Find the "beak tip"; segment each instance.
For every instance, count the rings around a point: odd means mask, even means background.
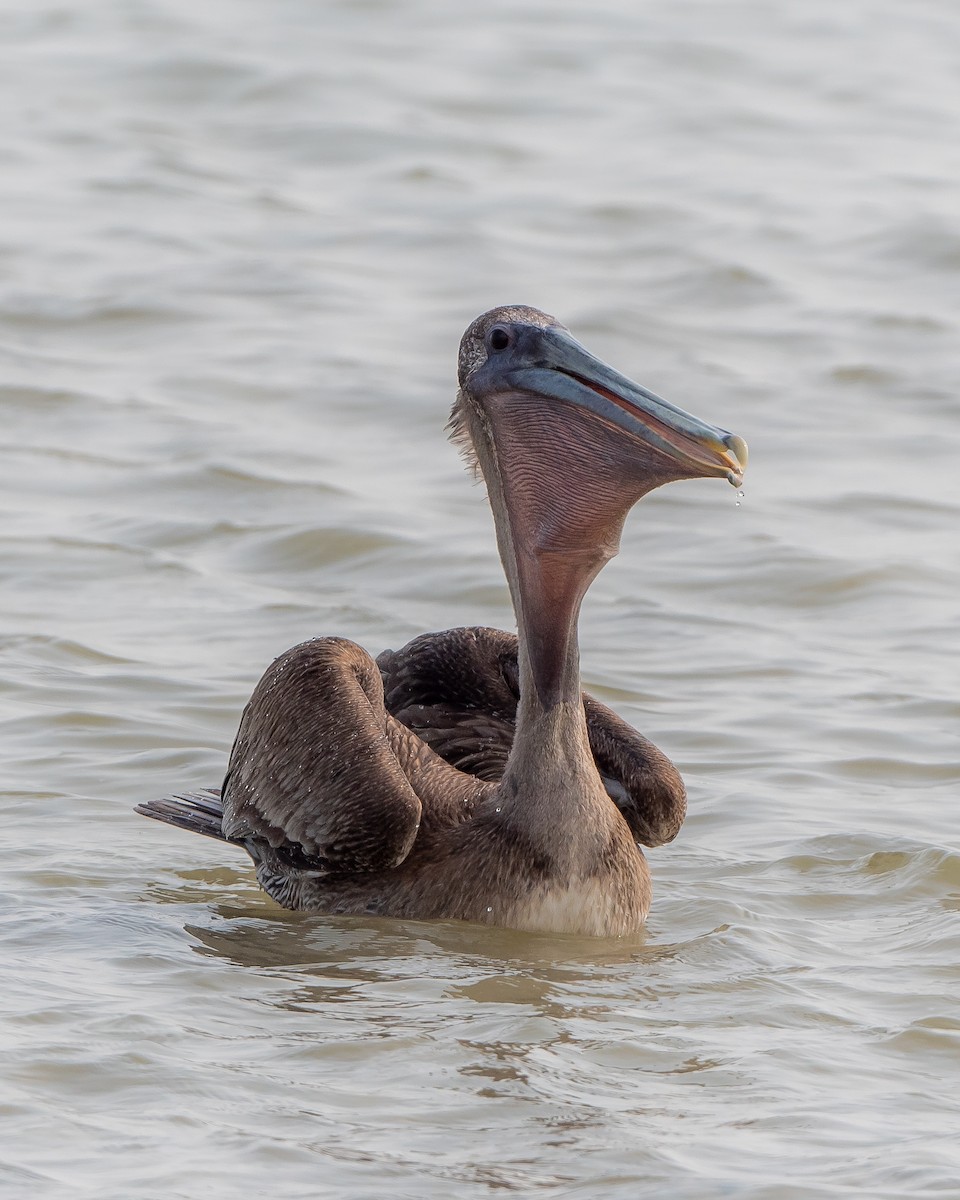
[[[723,440],[729,456],[736,464],[734,468],[727,472],[726,477],[732,485],[738,487],[742,484],[743,476],[747,466],[749,454],[747,443],[739,435],[727,434]]]

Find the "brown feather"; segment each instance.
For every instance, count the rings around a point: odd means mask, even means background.
[[[469,327],[460,344],[458,393],[447,430],[473,470],[485,475],[523,644],[512,634],[477,626],[424,635],[374,660],[356,644],[335,636],[305,642],[280,656],[261,678],[243,714],[221,792],[188,793],[140,806],[146,815],[243,846],[255,861],[259,882],[280,904],[309,911],[473,920],[524,928],[612,935],[639,929],[650,904],[649,873],[638,843],[658,845],[674,837],[685,815],[685,793],[679,774],[662,753],[598,700],[580,691],[576,622],[581,599],[596,572],[615,551],[625,513],[643,492],[669,479],[716,472],[718,432],[704,437],[705,458],[684,460],[622,433],[616,413],[596,415],[596,397],[611,397],[607,383],[579,401],[569,381],[588,387],[583,371],[611,375],[548,315],[516,305],[485,313]]]

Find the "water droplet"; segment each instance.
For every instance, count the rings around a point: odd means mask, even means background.
[[[488,913],[492,913],[493,909],[492,910],[492,906],[488,906],[486,910],[487,912]]]
[[[741,507],[741,503],[746,493],[742,490],[738,490],[737,493],[736,507]]]

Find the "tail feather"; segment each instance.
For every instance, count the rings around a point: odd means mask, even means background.
[[[136,806],[135,811],[148,817],[219,840],[227,841],[222,832],[223,809],[219,789],[210,788],[198,792],[180,793],[158,800],[145,802]]]

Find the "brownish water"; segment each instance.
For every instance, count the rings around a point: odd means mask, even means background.
[[[960,695],[960,419],[956,392],[960,266],[960,11],[951,0],[735,3],[494,3],[121,0],[72,5],[0,3],[0,797],[3,816],[0,1192],[112,1200],[493,1197],[799,1200],[960,1196]],[[656,896],[647,934],[627,943],[533,937],[470,927],[306,918],[282,912],[258,893],[247,862],[224,848],[141,820],[130,806],[170,789],[217,783],[244,700],[270,657],[310,634],[340,632],[377,651],[427,628],[512,622],[486,505],[443,437],[459,333],[480,310],[513,301],[554,311],[594,351],[669,399],[748,438],[753,456],[743,503],[719,481],[673,486],[643,501],[583,613],[585,681],[682,765],[691,811],[678,842],[650,855]]]

